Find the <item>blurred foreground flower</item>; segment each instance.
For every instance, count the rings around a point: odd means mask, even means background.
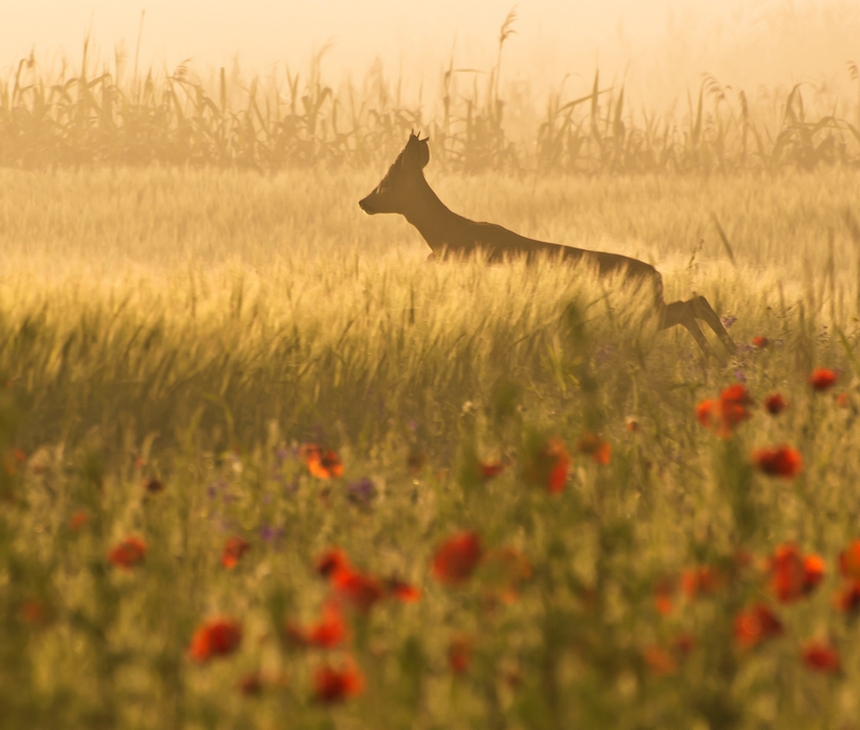
[[[841,664],[839,655],[835,648],[824,642],[812,642],[803,647],[801,654],[804,664],[810,669],[825,673],[835,673],[839,672],[841,668]]]
[[[552,438],[542,443],[530,446],[524,462],[523,475],[527,482],[547,488],[553,494],[560,493],[564,488],[567,481],[568,471],[570,464],[570,456],[563,442],[557,438]]]
[[[769,339],[765,336],[757,336],[752,339],[752,345],[756,348],[760,349],[764,349],[768,347],[770,343]]]
[[[737,383],[724,389],[718,399],[707,399],[700,402],[696,410],[697,419],[702,426],[711,430],[720,438],[729,438],[739,424],[752,417],[748,407],[753,401],[747,390],[746,386],[741,383]]]
[[[332,450],[327,450],[315,444],[303,444],[299,451],[301,459],[308,469],[311,475],[321,479],[327,479],[338,478],[342,476],[344,472],[344,468],[337,453]]]
[[[753,452],[752,461],[756,469],[769,476],[776,476],[788,479],[793,478],[803,471],[803,459],[799,452],[791,446],[785,445],[780,445],[775,447],[762,448]]]
[[[782,623],[774,613],[764,604],[758,603],[751,607],[736,614],[734,624],[734,637],[739,646],[744,649],[750,649],[770,638],[781,636],[784,631]]]
[[[815,368],[809,376],[809,384],[816,392],[823,392],[829,390],[839,380],[839,372],[828,368]]]
[[[589,433],[583,436],[577,443],[576,449],[578,453],[589,455],[595,463],[602,465],[609,465],[611,458],[611,445],[601,436],[597,434]]]
[[[125,570],[129,570],[135,566],[143,562],[147,549],[145,542],[141,538],[134,536],[129,536],[111,549],[108,555],[108,559],[112,564]]]
[[[197,662],[206,662],[213,658],[231,654],[238,648],[242,638],[242,627],[238,621],[229,617],[217,617],[200,624],[193,634],[189,650],[190,657]]]
[[[789,603],[797,600],[811,593],[820,583],[823,579],[825,568],[824,560],[819,556],[812,554],[803,556],[794,544],[784,544],[777,547],[768,561],[768,568],[770,575],[770,587],[780,602]]]
[[[313,690],[314,698],[321,703],[328,704],[342,701],[349,697],[360,695],[364,688],[364,677],[352,662],[348,661],[342,668],[336,669],[328,665],[319,666],[313,673]]]
[[[766,396],[763,402],[765,408],[769,414],[775,416],[780,414],[787,407],[787,403],[781,394],[777,393]]]
[[[308,646],[324,648],[333,648],[345,640],[348,634],[348,628],[340,612],[334,604],[328,603],[323,606],[321,619],[315,623],[305,628],[292,623],[286,625],[286,635],[295,643],[302,646]]]
[[[462,532],[452,536],[439,546],[433,558],[431,571],[438,581],[446,585],[458,585],[463,583],[471,576],[482,556],[482,550],[479,536],[474,532]]]
[[[455,674],[464,674],[468,669],[471,658],[471,642],[468,637],[462,636],[453,638],[449,643],[448,650],[448,661],[451,671]]]
[[[243,556],[251,547],[249,543],[239,536],[230,536],[225,542],[221,558],[222,565],[227,569],[233,569],[238,563]]]

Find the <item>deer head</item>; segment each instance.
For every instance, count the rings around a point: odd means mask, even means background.
[[[368,214],[387,213],[405,213],[411,203],[421,191],[421,186],[426,186],[422,170],[429,163],[429,153],[428,138],[420,139],[418,135],[411,133],[406,145],[377,187],[367,196],[359,202],[360,208]]]

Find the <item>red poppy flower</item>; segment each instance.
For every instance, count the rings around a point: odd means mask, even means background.
[[[407,465],[410,472],[413,476],[417,476],[418,474],[425,465],[427,461],[426,453],[414,451],[407,456]]]
[[[19,616],[21,620],[34,626],[44,623],[47,619],[49,612],[44,602],[39,599],[30,599],[21,604],[19,611]]]
[[[783,625],[775,614],[766,606],[759,603],[746,610],[741,611],[736,615],[734,623],[734,637],[741,648],[750,649],[767,639],[783,635]]]
[[[590,455],[594,462],[601,465],[609,465],[611,458],[611,446],[602,436],[592,433],[588,433],[581,438],[577,444],[577,451],[583,454]]]
[[[553,494],[561,492],[566,484],[570,461],[570,457],[562,441],[556,438],[552,438],[545,442],[527,456],[523,470],[526,481],[546,488]]]
[[[144,490],[149,494],[156,494],[160,493],[164,490],[164,486],[162,482],[155,478],[150,478],[144,482]]]
[[[479,473],[481,478],[486,481],[500,474],[504,471],[504,466],[500,461],[487,463],[479,462],[478,465]]]
[[[676,673],[678,669],[678,663],[675,657],[670,652],[663,648],[656,645],[650,645],[643,650],[643,658],[653,673],[658,676],[668,676]]]
[[[682,591],[690,601],[700,596],[713,596],[726,585],[726,576],[716,568],[709,566],[700,566],[696,568],[687,569],[682,572],[680,582]]]
[[[824,562],[819,555],[802,556],[797,547],[792,544],[784,544],[777,547],[768,562],[768,567],[770,574],[770,587],[780,602],[789,603],[809,594],[822,581],[824,574]]]
[[[809,376],[809,384],[816,392],[823,392],[828,390],[839,380],[839,372],[828,368],[815,368]]]
[[[300,456],[311,475],[321,479],[329,479],[341,477],[345,471],[337,453],[332,450],[327,450],[315,444],[303,444],[300,448]]]
[[[333,574],[330,580],[337,597],[359,611],[365,613],[369,611],[375,603],[383,597],[384,593],[379,580],[374,577],[356,572],[350,569],[346,569]]]
[[[856,540],[849,544],[847,548],[839,553],[838,560],[838,565],[840,572],[843,577],[860,580],[860,540]]]
[[[659,613],[664,616],[670,614],[673,608],[673,597],[675,590],[675,580],[665,576],[657,580],[654,589],[655,605]]]
[[[860,581],[856,580],[850,580],[833,596],[833,604],[836,609],[846,614],[855,615],[860,611]]]
[[[340,669],[335,669],[328,665],[323,665],[314,670],[313,677],[314,697],[317,701],[328,704],[342,701],[349,697],[358,696],[364,689],[364,677],[350,661]]]
[[[754,451],[752,455],[752,460],[755,467],[766,475],[780,477],[789,479],[794,477],[803,470],[803,459],[799,452],[791,446],[785,445],[780,445],[775,447],[765,448]]]
[[[849,399],[847,393],[843,391],[835,397],[835,402],[838,407],[843,408],[848,408],[849,404]]]
[[[265,686],[265,681],[263,675],[259,672],[251,672],[242,675],[237,683],[237,687],[240,693],[246,696],[255,696],[261,694]]]
[[[770,415],[778,415],[787,407],[787,403],[781,394],[778,393],[772,394],[765,397],[763,402],[765,408]]]
[[[76,533],[88,522],[88,512],[80,510],[73,513],[69,522],[69,530]]]
[[[193,634],[189,651],[191,658],[198,662],[206,662],[213,658],[231,654],[238,648],[242,638],[242,628],[240,622],[228,617],[218,617],[206,621],[199,625]]]
[[[222,565],[227,569],[233,569],[238,563],[242,557],[251,547],[249,543],[239,536],[233,536],[226,539],[221,558]]]
[[[321,620],[305,628],[295,624],[287,624],[286,629],[287,635],[296,643],[302,646],[310,646],[324,648],[334,648],[346,639],[348,632],[348,628],[335,604],[326,603],[323,607]]]
[[[480,543],[480,537],[474,532],[462,532],[452,536],[439,546],[433,558],[432,565],[432,572],[438,581],[447,585],[455,585],[462,584],[471,576],[482,556],[482,549]]]
[[[738,383],[724,389],[721,393],[719,399],[707,399],[699,403],[696,410],[697,419],[701,425],[714,431],[719,438],[729,438],[737,425],[750,418],[751,414],[747,407],[753,403],[745,385]]]
[[[128,570],[143,562],[147,549],[145,542],[141,539],[134,536],[130,536],[113,547],[108,554],[109,561],[114,565],[123,569]]]
[[[417,602],[421,597],[421,590],[414,586],[406,583],[395,577],[391,577],[384,581],[385,588],[387,593],[402,602],[406,603]]]
[[[813,642],[806,645],[802,650],[802,658],[805,665],[810,669],[825,673],[836,673],[840,671],[841,665],[840,658],[837,650],[828,644],[823,642]]]
[[[769,339],[765,336],[757,336],[752,339],[752,345],[759,349],[763,349],[768,347],[770,343]]]
[[[348,571],[350,568],[348,555],[342,549],[334,547],[326,550],[315,559],[315,569],[318,574],[326,578],[330,578],[334,575],[342,571]]]
[[[448,660],[451,671],[455,674],[464,674],[468,669],[471,658],[471,642],[468,637],[456,637],[450,641],[448,649]]]

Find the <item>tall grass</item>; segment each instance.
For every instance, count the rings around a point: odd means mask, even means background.
[[[206,83],[185,62],[169,73],[126,71],[126,59],[118,54],[111,64],[94,61],[87,41],[77,69],[66,67],[47,77],[32,55],[20,62],[0,85],[0,165],[30,168],[102,163],[143,165],[153,163],[231,166],[272,170],[320,165],[360,167],[387,163],[410,130],[419,128],[433,137],[439,164],[451,171],[479,172],[483,170],[595,173],[674,172],[688,174],[728,173],[743,170],[811,169],[821,165],[857,165],[860,160],[860,134],[851,100],[824,99],[809,110],[807,96],[821,96],[816,89],[797,84],[782,100],[726,88],[709,75],[689,98],[686,113],[631,112],[641,104],[625,95],[624,83],[605,85],[595,70],[591,93],[571,100],[561,91],[550,95],[536,129],[512,129],[502,78],[503,47],[513,31],[515,14],[511,13],[500,30],[496,63],[487,73],[458,67],[453,57],[440,74],[436,97],[409,106],[401,102],[402,78],[392,83],[378,64],[367,73],[363,83],[333,83],[323,78],[321,67],[324,50],[314,56],[304,74],[290,72],[246,81],[222,68]],[[849,62],[847,72],[856,82],[856,66]]]

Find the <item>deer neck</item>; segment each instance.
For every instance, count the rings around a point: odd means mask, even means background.
[[[413,197],[408,209],[403,211],[404,216],[419,232],[434,252],[450,249],[457,249],[463,247],[469,220],[453,212],[442,202],[422,176],[418,195]]]

